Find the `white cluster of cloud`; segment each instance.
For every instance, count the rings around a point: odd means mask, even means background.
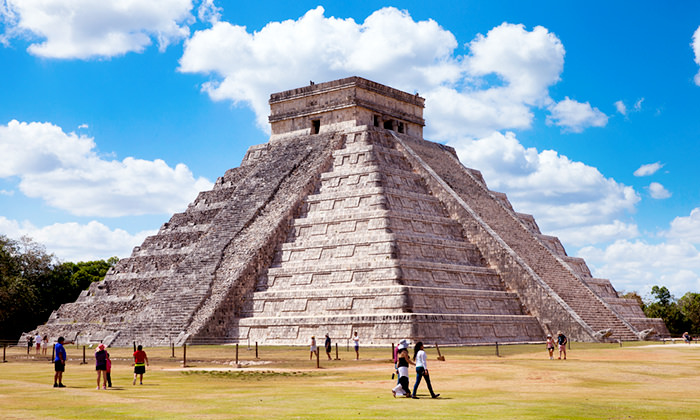
[[[28,49],[30,53],[43,57],[69,59],[73,58],[110,57],[132,52],[141,52],[156,39],[160,49],[164,50],[169,44],[179,41],[189,36],[189,25],[194,22],[192,0],[160,0],[138,1],[104,0],[3,0],[0,10],[0,16],[5,23],[6,33],[1,36],[6,44],[10,38],[24,36],[33,42]],[[215,13],[216,9],[208,5],[212,0],[204,0],[203,9]]]
[[[670,198],[672,194],[661,184],[657,182],[651,182],[649,186],[646,187],[649,193],[649,196],[654,199],[665,199]],[[665,165],[658,162],[649,164],[645,164],[639,167],[633,174],[634,176],[639,177],[649,176],[654,174]]]
[[[566,131],[581,133],[585,128],[592,127],[604,127],[607,123],[608,117],[597,108],[592,107],[588,102],[582,103],[572,100],[567,97],[562,101],[549,107],[551,115],[546,120],[548,124],[562,127]]]
[[[694,244],[683,241],[674,241],[651,244],[641,240],[618,240],[603,249],[592,247],[585,247],[579,250],[578,256],[584,258],[588,264],[596,267],[595,276],[612,279],[617,290],[636,291],[643,294],[654,285],[666,285],[670,291],[678,297],[687,292],[700,290],[700,251]]]
[[[695,244],[700,244],[700,208],[694,208],[687,217],[677,217],[671,222],[669,230],[665,234],[665,236],[672,240],[686,241]]]
[[[677,298],[689,291],[697,292],[700,288],[700,208],[694,208],[688,216],[676,217],[669,225],[669,229],[660,233],[660,241],[653,243],[639,238],[633,239],[619,237],[611,244],[602,248],[587,245],[578,251],[577,256],[584,258],[589,265],[595,267],[594,276],[612,279],[617,290],[637,291],[643,294],[649,291],[653,285],[665,285]]]
[[[664,166],[664,165],[659,162],[654,163],[642,165],[632,174],[637,177],[649,176],[654,174]]]
[[[663,241],[653,244],[640,239],[632,240],[621,239],[602,249],[590,246],[579,249],[578,256],[585,258],[588,264],[596,267],[595,274],[600,277],[613,279],[617,289],[647,291],[654,285],[666,285],[672,293],[679,297],[688,291],[697,292],[700,288],[700,208],[694,208],[688,216],[676,217],[670,224],[668,230],[662,233]]]
[[[145,231],[131,234],[122,229],[112,229],[94,220],[86,224],[72,223],[57,223],[39,228],[27,221],[21,223],[0,216],[0,233],[15,240],[21,237],[26,236],[45,246],[48,252],[54,254],[59,260],[72,262],[97,260],[117,256],[122,258],[129,255],[135,245],[142,243],[147,236],[155,234],[157,231]]]
[[[607,117],[598,110],[567,98],[559,105],[549,95],[548,88],[558,81],[563,68],[564,48],[557,37],[541,26],[528,31],[523,26],[505,23],[476,38],[468,44],[468,54],[460,54],[455,36],[432,20],[414,21],[407,12],[389,7],[373,12],[363,23],[324,16],[324,9],[319,6],[298,19],[270,23],[258,32],[251,33],[244,27],[219,21],[210,28],[196,32],[185,43],[185,50],[180,62],[180,72],[209,74],[213,79],[202,86],[213,100],[226,100],[247,104],[255,111],[260,128],[268,130],[268,94],[304,84],[309,80],[324,81],[356,74],[409,91],[417,91],[427,99],[426,116],[431,122],[428,133],[441,140],[463,136],[484,136],[496,130],[530,127],[533,118],[532,107],[546,108],[556,113],[553,123],[574,131],[605,124]]]
[[[462,162],[467,166],[480,169],[492,190],[507,191],[509,199],[518,211],[534,214],[542,230],[546,232],[558,232],[564,240],[578,243],[576,230],[586,233],[587,244],[609,240],[613,232],[631,234],[636,233],[636,227],[626,225],[623,229],[615,219],[633,210],[640,198],[633,188],[604,177],[597,169],[579,162],[574,162],[552,150],[539,151],[522,146],[511,132],[504,134],[496,132],[490,136],[477,140],[460,142],[456,148]],[[591,228],[597,226],[597,231]]]
[[[97,154],[93,138],[66,132],[51,123],[27,123],[14,120],[0,127],[0,178],[19,177],[19,191],[27,196],[41,199],[51,206],[79,216],[114,217],[129,215],[171,213],[182,210],[200,191],[211,187],[212,183],[204,178],[195,179],[185,164],[179,164],[172,168],[161,160],[149,161],[128,157],[121,161],[104,159]]]
[[[700,25],[694,33],[692,39],[692,47],[695,57],[694,59],[696,64],[700,65]],[[700,70],[695,76],[694,80],[696,85],[700,86]]]
[[[619,113],[624,116],[627,116],[630,111],[628,109],[626,105],[622,100],[617,100],[614,104],[618,112]],[[632,111],[635,112],[640,112],[642,109],[642,105],[645,99],[646,98],[640,98],[634,103]]]
[[[651,197],[655,199],[663,199],[670,198],[672,194],[661,184],[657,182],[652,182],[647,188]]]

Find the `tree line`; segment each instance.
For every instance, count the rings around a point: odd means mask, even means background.
[[[636,299],[647,317],[660,318],[664,321],[671,335],[675,337],[687,332],[694,336],[700,335],[700,293],[688,292],[678,299],[675,298],[665,286],[654,285],[651,290],[651,298],[643,299],[635,292],[627,293],[621,297]]]
[[[24,332],[32,330],[38,325],[45,323],[53,310],[57,309],[61,304],[75,301],[82,290],[87,289],[91,283],[102,280],[111,266],[119,260],[115,257],[105,260],[82,262],[59,262],[53,254],[48,254],[43,246],[25,236],[16,241],[0,234],[0,339],[15,340]]]

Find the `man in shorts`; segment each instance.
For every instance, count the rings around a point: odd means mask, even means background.
[[[66,387],[62,382],[62,378],[65,367],[66,357],[66,353],[65,349],[63,345],[64,341],[64,337],[59,337],[55,345],[55,349],[54,368],[55,368],[54,383],[53,387],[57,388]]]

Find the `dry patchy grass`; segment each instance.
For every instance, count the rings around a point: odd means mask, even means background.
[[[28,358],[21,348],[9,348],[8,363],[0,364],[0,411],[5,419],[92,419],[128,418],[133,419],[326,418],[345,419],[413,417],[430,418],[547,419],[670,419],[694,418],[700,409],[700,347],[682,345],[650,346],[642,343],[618,345],[574,343],[567,361],[549,361],[542,346],[504,346],[499,348],[500,357],[496,357],[494,347],[441,349],[447,361],[437,362],[435,349],[429,349],[431,375],[435,389],[443,395],[437,400],[430,399],[423,384],[419,390],[420,400],[393,399],[389,390],[393,386],[390,348],[362,349],[360,362],[354,360],[354,353],[341,348],[339,361],[322,361],[318,370],[304,347],[262,347],[258,361],[253,351],[240,346],[239,355],[243,368],[234,366],[235,348],[231,346],[204,346],[188,347],[187,369],[182,370],[182,348],[173,359],[169,348],[147,349],[151,363],[142,386],[132,386],[131,349],[110,349],[113,361],[113,390],[96,391],[92,350],[88,349],[87,365],[81,365],[82,349],[68,346],[69,360],[64,380],[68,389],[52,388],[52,365],[45,359]]]

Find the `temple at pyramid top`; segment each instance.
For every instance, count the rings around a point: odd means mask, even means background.
[[[425,122],[423,118],[424,99],[417,94],[413,95],[360,77],[351,77],[317,84],[312,83],[308,86],[272,94],[270,100],[271,114],[269,118],[271,124],[272,140],[283,136],[317,134],[334,131],[353,126],[373,126],[392,130],[396,132],[422,138]]]
[[[609,280],[593,277],[584,259],[569,256],[558,238],[541,233],[533,215],[516,212],[505,194],[490,190],[480,171],[463,166],[454,149],[422,138],[424,98],[357,77],[352,77],[272,94],[270,98],[272,134],[269,142],[250,147],[240,165],[225,172],[210,190],[201,192],[185,211],[176,214],[110,270],[103,281],[94,283],[74,302],[62,305],[37,332],[78,342],[130,346],[135,341],[149,346],[188,343],[257,342],[264,344],[299,345],[324,334],[343,344],[357,331],[363,345],[388,345],[402,338],[429,343],[454,344],[539,341],[560,330],[576,341],[634,340],[669,335],[662,319],[647,318],[635,300],[620,298]]]

